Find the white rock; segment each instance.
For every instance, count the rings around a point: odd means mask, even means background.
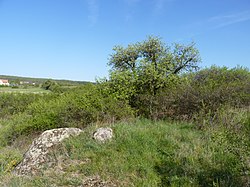
[[[82,131],[81,129],[75,128],[60,128],[56,129],[48,130],[42,133],[38,138],[33,141],[28,151],[25,153],[24,158],[20,164],[18,164],[14,171],[15,174],[21,175],[32,174],[36,174],[43,164],[48,163],[51,161],[49,157],[48,159],[48,154],[52,148],[54,146],[58,144],[64,140],[64,139],[69,137],[71,136],[75,136],[79,135]]]
[[[93,138],[98,141],[104,142],[108,140],[112,139],[113,135],[113,130],[110,128],[100,128],[96,130],[93,134]]]

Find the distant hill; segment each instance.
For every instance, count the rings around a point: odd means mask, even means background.
[[[14,76],[4,75],[0,75],[0,79],[8,79],[10,83],[16,83],[20,84],[20,82],[28,83],[33,84],[31,83],[40,84],[46,81],[47,80],[52,80],[63,86],[76,85],[81,85],[89,83],[91,83],[92,82],[84,81],[80,81],[64,80],[57,79],[41,78],[36,78],[26,77]]]

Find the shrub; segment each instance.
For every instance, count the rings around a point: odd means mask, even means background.
[[[204,105],[208,106],[210,109],[214,109],[218,106],[225,103],[229,104],[233,106],[237,105],[238,106],[249,106],[250,102],[250,75],[249,70],[241,67],[237,67],[232,69],[229,69],[225,67],[219,68],[221,67],[212,66],[211,68],[205,69],[196,73],[190,76],[192,81],[191,85],[200,95]]]
[[[31,103],[35,102],[40,99],[48,99],[48,100],[53,97],[53,95],[35,94],[31,94],[13,93],[0,93],[0,118],[8,118],[15,114],[24,112]]]
[[[51,80],[46,80],[41,86],[43,89],[52,91],[53,92],[58,93],[62,93],[64,89],[55,81]]]
[[[9,120],[5,122],[0,130],[0,140],[2,140],[1,144],[5,144],[12,141],[21,135],[27,135],[31,133],[38,132],[50,129],[64,127],[78,127],[82,128],[92,123],[97,122],[114,121],[129,118],[133,116],[133,111],[130,107],[126,102],[120,101],[115,98],[111,95],[105,95],[101,94],[100,89],[95,85],[87,85],[80,88],[73,89],[70,91],[63,94],[57,95],[57,97],[52,98],[49,100],[45,99],[41,99],[36,102],[31,103],[26,109],[25,112],[15,115]]]
[[[204,69],[194,73],[183,75],[180,77],[179,81],[173,84],[155,95],[139,95],[136,100],[136,106],[139,110],[139,113],[147,117],[158,119],[166,118],[179,119],[191,119],[198,113],[202,111],[206,114],[215,114],[218,108],[224,105],[243,107],[250,105],[250,74],[248,70],[240,67],[229,69],[225,67],[217,67],[213,66],[210,68]],[[147,106],[153,106],[150,108]]]

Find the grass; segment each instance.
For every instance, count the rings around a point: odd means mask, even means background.
[[[69,139],[64,142],[63,146],[58,147],[52,154],[58,158],[58,163],[53,169],[45,170],[43,174],[32,178],[17,177],[4,173],[0,171],[0,185],[15,186],[80,186],[86,176],[100,176],[103,180],[108,181],[119,186],[242,186],[250,181],[249,174],[249,168],[246,164],[249,160],[249,149],[244,150],[238,145],[232,145],[238,147],[237,152],[231,151],[233,148],[221,130],[220,133],[196,130],[192,124],[161,121],[155,122],[147,120],[137,120],[134,122],[109,125],[114,131],[114,138],[110,141],[103,144],[93,140],[92,134],[98,125],[93,125],[86,128],[84,132],[80,136]],[[13,150],[13,159],[19,158],[17,152]],[[246,163],[241,157],[246,158]]]
[[[50,91],[42,89],[43,88],[36,88],[38,87],[32,88],[17,88],[5,87],[1,87],[0,90],[0,92],[14,93],[18,92],[16,93],[49,93]]]
[[[42,89],[42,88],[35,87],[33,88],[18,88],[4,87],[0,87],[0,93],[4,92],[5,93],[49,93],[50,91]]]

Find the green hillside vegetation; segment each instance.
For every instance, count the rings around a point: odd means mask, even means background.
[[[21,88],[4,87],[0,87],[0,93],[49,93],[49,91],[42,88],[37,87]]]
[[[38,85],[44,83],[47,79],[48,81],[48,78],[36,78],[26,77],[14,76],[4,75],[0,75],[0,79],[5,79],[9,80],[10,83],[18,83],[19,85],[20,81],[24,82],[35,83]],[[84,81],[79,81],[65,80],[49,79],[51,80],[52,80],[56,82],[61,85],[80,85],[85,84],[90,82]]]
[[[87,84],[91,84],[91,82],[83,81],[60,80],[53,79],[37,78],[22,77],[14,76],[0,75],[0,79],[7,79],[11,85],[7,86],[0,85],[0,93],[6,92],[9,93],[34,93],[39,94],[48,93],[51,91],[61,93],[73,88]]]
[[[250,186],[250,71],[243,67],[228,68],[214,66],[202,69],[197,68],[200,61],[199,53],[194,44],[186,45],[175,44],[169,47],[156,37],[149,37],[144,41],[124,47],[116,46],[108,61],[111,69],[109,78],[99,79],[96,84],[90,84],[78,85],[69,89],[54,89],[59,84],[52,81],[43,82],[42,88],[49,92],[40,94],[4,93],[0,93],[0,186],[80,186],[84,177],[99,175],[104,180],[120,186],[237,186]],[[21,160],[25,151],[35,137],[45,130],[62,127],[77,127],[85,130],[80,136],[65,140],[62,145],[55,148],[52,155],[57,158],[59,164],[51,168],[45,168],[41,174],[31,177],[22,177],[14,176],[11,172]],[[111,127],[114,131],[114,138],[105,144],[96,142],[91,136],[97,127]]]

